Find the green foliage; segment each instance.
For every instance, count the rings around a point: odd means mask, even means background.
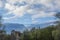
[[[59,18],[60,20],[60,12],[56,13],[55,17]]]
[[[54,40],[60,40],[60,30],[54,30],[52,33],[52,34],[54,38]]]
[[[51,26],[41,29],[32,28],[30,31],[27,30],[23,32],[23,37],[22,35],[23,39],[24,40],[53,40],[54,39],[52,35],[52,31],[56,29],[55,28],[54,26]]]
[[[60,29],[59,31],[56,27],[58,26],[49,26],[45,28],[40,28],[42,29],[38,28],[33,28],[30,30],[26,29],[20,36],[20,38],[19,36],[20,40],[60,40]],[[6,39],[4,40],[11,40],[11,35],[9,35],[5,34],[4,38]]]
[[[2,26],[2,17],[0,15],[0,29]]]

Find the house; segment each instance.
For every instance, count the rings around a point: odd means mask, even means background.
[[[11,35],[11,40],[20,40],[20,35],[22,34],[18,31],[12,30]]]
[[[6,32],[2,30],[0,30],[0,40],[5,40],[5,36]]]

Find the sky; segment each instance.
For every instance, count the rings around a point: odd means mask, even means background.
[[[26,24],[38,24],[50,22],[53,22],[57,20],[54,15],[58,12],[60,12],[60,0],[0,0],[0,14],[3,18],[3,23],[13,23]]]

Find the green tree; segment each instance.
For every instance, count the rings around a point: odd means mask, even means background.
[[[55,14],[55,17],[59,20],[57,22],[60,27],[60,12],[59,12]]]
[[[60,19],[60,12],[56,13],[55,17],[59,19]]]
[[[2,23],[2,16],[0,16],[0,29],[1,31]]]
[[[60,30],[55,30],[52,32],[52,36],[54,37],[54,40],[60,40]]]
[[[23,40],[32,40],[32,34],[27,28],[23,33]]]

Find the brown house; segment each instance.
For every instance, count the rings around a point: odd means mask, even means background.
[[[6,32],[2,30],[0,30],[0,40],[5,40],[5,36]]]
[[[21,33],[17,31],[13,30],[12,29],[11,36],[11,40],[20,40],[20,37]]]

